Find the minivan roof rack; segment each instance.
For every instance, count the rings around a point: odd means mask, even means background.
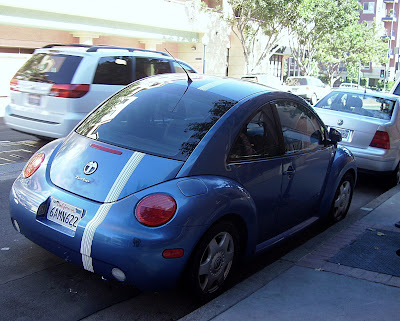
[[[62,47],[79,47],[88,48],[92,47],[91,45],[79,44],[51,44],[47,45],[41,48],[45,48]]]
[[[162,55],[167,56],[169,57],[170,55],[164,52],[152,50],[143,49],[139,48],[119,47],[120,46],[99,45],[91,46],[93,45],[77,44],[50,44],[43,47],[43,48],[64,47],[77,47],[88,48],[86,52],[95,52],[99,50],[100,49],[111,49],[124,50],[128,50],[129,52],[133,52],[137,51],[142,52],[147,52],[154,53]]]

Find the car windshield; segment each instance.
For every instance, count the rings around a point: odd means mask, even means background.
[[[60,54],[53,54],[39,53],[33,55],[17,72],[14,78],[20,80],[24,80],[60,84],[70,84],[73,76],[83,57]]]
[[[113,96],[88,116],[76,130],[77,133],[96,140],[149,154],[185,161],[204,136],[225,112],[229,110],[237,102],[220,95],[193,88],[187,86],[187,82],[162,84],[155,82],[146,86],[153,80],[150,78],[135,82]]]
[[[372,93],[366,93],[362,92],[358,93],[339,91],[334,91],[326,96],[313,107],[327,109],[370,117],[379,119],[390,120],[395,106],[396,100],[377,96]]]
[[[288,78],[286,81],[286,85],[291,86],[303,86],[307,85],[307,79],[305,78]]]

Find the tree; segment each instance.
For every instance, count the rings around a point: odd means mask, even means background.
[[[357,76],[360,66],[372,62],[383,64],[387,58],[387,54],[388,46],[387,42],[383,41],[379,35],[382,34],[375,24],[369,25],[365,23],[354,23],[341,30],[331,32],[329,38],[321,42],[316,57],[316,59],[320,62],[321,70],[329,79],[331,86],[338,79],[345,68],[352,70]]]
[[[237,36],[242,46],[246,67],[246,72],[249,73],[257,71],[263,61],[267,60],[279,49],[281,39],[284,35],[284,32],[295,17],[297,4],[302,0],[226,0],[230,6],[229,14],[225,15],[224,18],[231,25],[233,33]]]
[[[296,17],[290,27],[291,35],[289,43],[293,57],[300,70],[303,75],[309,75],[312,71],[313,63],[316,55],[320,49],[321,45],[325,45],[330,39],[330,34],[339,32],[349,26],[358,22],[359,16],[360,5],[357,0],[302,0],[301,4],[297,6]]]

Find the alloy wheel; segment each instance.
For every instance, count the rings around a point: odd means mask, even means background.
[[[229,274],[233,262],[235,251],[233,237],[227,232],[220,232],[212,238],[206,247],[202,255],[198,272],[198,279],[201,290],[205,293],[212,293],[218,290]]]

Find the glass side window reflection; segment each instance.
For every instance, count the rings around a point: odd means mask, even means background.
[[[324,146],[325,128],[322,124],[312,112],[303,106],[291,101],[281,101],[275,104],[279,115],[281,123],[284,141],[286,154],[292,154],[301,151],[310,151],[318,149]]]
[[[136,77],[136,80],[150,76],[156,75],[159,74],[170,73],[172,72],[170,64],[168,60],[155,58],[136,58],[136,69],[135,73]]]
[[[245,126],[243,126],[232,147],[229,158],[231,161],[238,160],[243,160],[255,158],[270,157],[279,155],[280,148],[279,139],[275,124],[275,120],[272,113],[269,113],[266,108],[257,113]]]

